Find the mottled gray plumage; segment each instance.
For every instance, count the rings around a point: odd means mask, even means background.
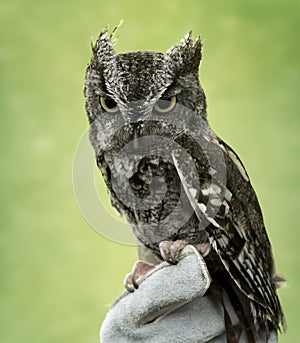
[[[165,54],[153,52],[137,52],[118,54],[114,51],[112,37],[103,29],[93,49],[93,57],[87,69],[85,91],[87,112],[90,124],[90,139],[96,153],[97,163],[102,172],[110,194],[112,204],[132,225],[134,233],[141,242],[160,256],[159,242],[180,240],[198,247],[209,244],[211,249],[205,258],[212,277],[219,284],[229,284],[232,280],[248,298],[256,331],[278,329],[284,322],[284,317],[276,292],[274,263],[259,204],[244,167],[234,151],[214,133],[207,122],[205,94],[198,81],[198,69],[201,58],[201,43],[199,39],[194,41],[189,34]],[[176,98],[176,105],[172,110],[163,112],[172,102]]]

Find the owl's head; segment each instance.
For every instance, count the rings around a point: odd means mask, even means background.
[[[172,110],[176,103],[180,104],[197,113],[205,119],[206,115],[206,105],[205,96],[198,79],[198,70],[201,58],[201,44],[200,39],[193,40],[190,32],[179,43],[164,54],[155,52],[132,52],[118,55],[113,48],[114,42],[107,30],[103,30],[92,49],[93,53],[91,62],[87,69],[85,92],[88,117],[91,122],[104,112],[113,113],[121,113],[125,119],[131,120],[133,116],[145,119],[149,113],[155,112],[163,114]]]

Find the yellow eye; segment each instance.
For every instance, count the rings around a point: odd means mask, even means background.
[[[171,111],[175,106],[176,104],[176,100],[177,100],[175,95],[167,99],[162,99],[158,100],[154,107],[155,110],[160,113],[167,113]]]
[[[100,99],[100,103],[103,109],[107,112],[112,113],[116,113],[118,111],[118,107],[116,102],[111,98],[107,97],[102,97],[101,95]]]

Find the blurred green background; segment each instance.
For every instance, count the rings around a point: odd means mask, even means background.
[[[0,65],[1,71],[0,88],[1,209],[0,272],[0,341],[5,343],[30,342],[98,342],[98,330],[110,303],[122,290],[123,278],[137,258],[135,248],[115,243],[101,236],[91,229],[82,217],[74,199],[72,181],[72,159],[79,139],[88,124],[85,116],[83,90],[85,69],[91,56],[90,43],[107,24],[116,25],[123,17],[125,21],[118,34],[117,51],[146,50],[164,51],[176,43],[191,29],[204,40],[204,50],[200,78],[208,99],[209,119],[216,132],[237,151],[244,162],[260,199],[279,271],[288,277],[288,287],[279,291],[289,325],[288,333],[280,337],[280,342],[298,342],[300,301],[298,291],[300,284],[299,251],[299,187],[300,159],[299,118],[300,2],[296,0],[273,0],[157,1],[116,1],[76,0],[70,1],[2,0],[0,4],[1,31]],[[103,225],[109,220],[103,217]]]

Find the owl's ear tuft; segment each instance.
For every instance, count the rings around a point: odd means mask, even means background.
[[[91,62],[91,66],[93,67],[97,67],[101,66],[103,67],[111,63],[114,59],[116,54],[113,48],[115,41],[113,40],[113,36],[115,32],[115,28],[112,33],[113,34],[109,34],[108,29],[109,28],[104,28],[100,33],[100,34],[95,44],[92,44],[92,48],[93,56]]]
[[[198,73],[198,70],[202,55],[202,44],[199,36],[197,39],[193,40],[192,36],[192,32],[187,33],[177,46],[175,46],[168,50],[166,54],[166,59],[170,61],[171,65],[175,65],[177,72],[181,74]]]

